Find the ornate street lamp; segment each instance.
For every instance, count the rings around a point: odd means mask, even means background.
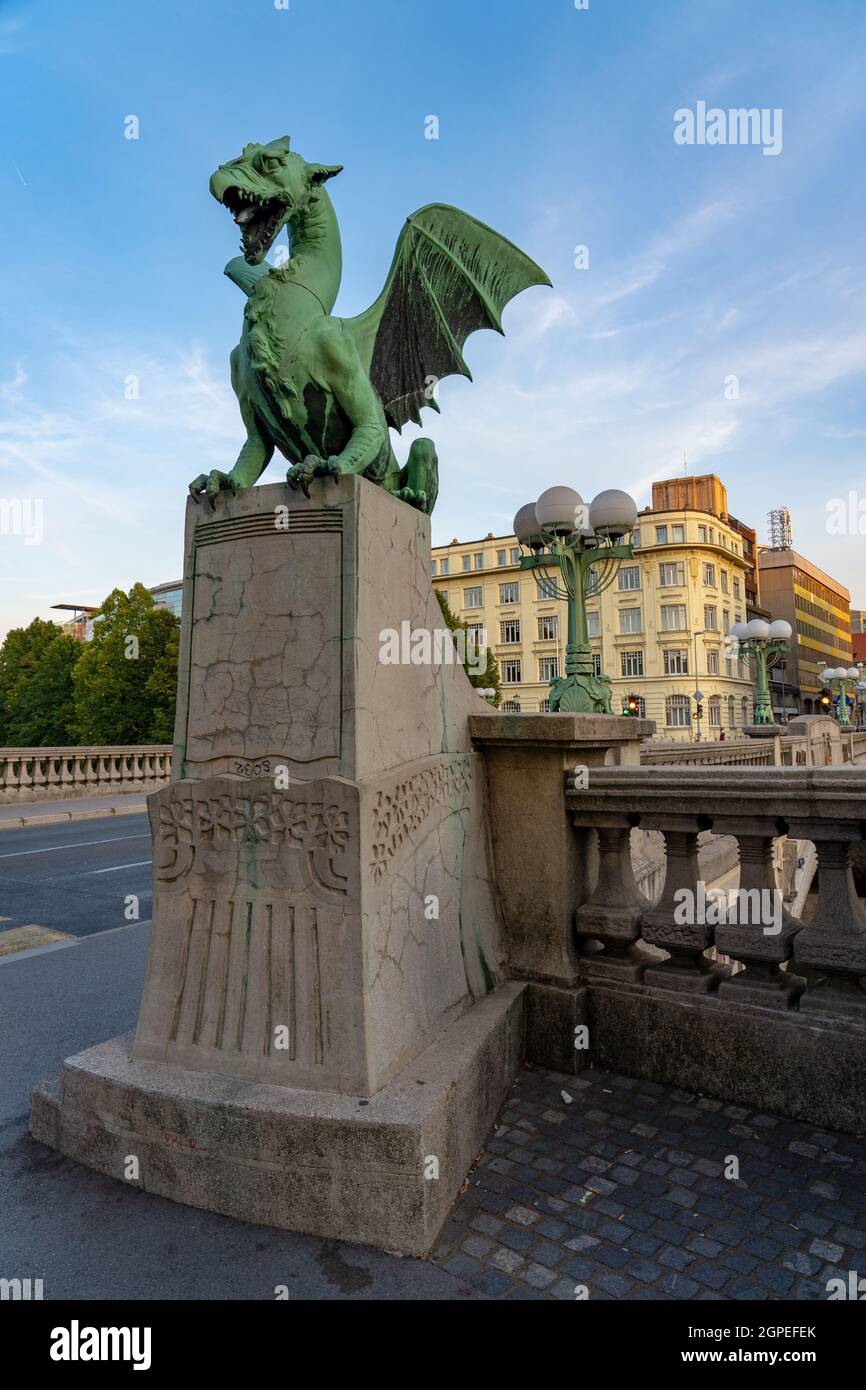
[[[823,684],[838,692],[838,722],[842,725],[847,725],[851,722],[849,713],[847,688],[850,684],[855,690],[861,673],[857,668],[852,666],[851,668],[829,668],[820,673],[819,678]],[[852,696],[852,705],[855,701],[857,696]]]
[[[588,506],[572,488],[557,486],[544,491],[536,503],[523,506],[514,517],[514,531],[523,552],[520,569],[537,571],[544,594],[567,600],[568,632],[564,674],[551,681],[550,711],[612,713],[610,677],[593,674],[592,654],[588,636],[586,600],[603,592],[612,583],[621,562],[634,556],[633,546],[622,539],[634,530],[638,511],[633,498],[618,489],[601,492]]]
[[[754,658],[755,703],[754,708],[754,724],[768,726],[775,723],[769,689],[768,669],[789,655],[792,626],[784,620],[778,620],[769,624],[762,619],[756,618],[745,624],[736,623],[729,634],[736,644],[736,655],[743,654]]]

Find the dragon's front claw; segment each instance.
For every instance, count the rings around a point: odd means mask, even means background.
[[[233,477],[218,470],[212,470],[209,475],[201,474],[189,484],[190,495],[197,499],[203,495],[206,497],[211,509],[215,509],[216,498],[221,491],[231,491],[232,495],[236,495],[237,486]]]
[[[288,485],[294,489],[300,488],[306,498],[310,497],[309,487],[314,478],[318,476],[332,476],[336,480],[341,474],[335,457],[331,457],[325,460],[313,455],[308,455],[303,462],[292,466],[287,472],[286,479]]]

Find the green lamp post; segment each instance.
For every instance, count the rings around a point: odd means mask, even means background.
[[[775,723],[769,689],[768,670],[781,657],[787,656],[790,651],[791,625],[783,619],[768,623],[757,617],[746,624],[738,623],[731,628],[730,636],[736,644],[736,654],[751,656],[754,660],[755,701],[754,706],[754,723],[758,726],[769,726]]]
[[[826,686],[837,691],[838,695],[838,724],[845,726],[851,722],[849,713],[847,688],[850,684],[855,691],[861,674],[858,669],[852,666],[851,668],[828,668],[819,674],[819,680]],[[856,700],[856,694],[852,694],[852,705]]]
[[[633,558],[633,547],[622,539],[634,530],[638,510],[632,497],[619,490],[604,490],[589,505],[571,488],[559,486],[547,489],[536,502],[523,506],[514,517],[514,532],[523,551],[520,569],[536,571],[544,593],[567,601],[568,630],[564,673],[550,682],[550,712],[613,713],[610,677],[594,674],[585,601],[609,588],[622,560]]]

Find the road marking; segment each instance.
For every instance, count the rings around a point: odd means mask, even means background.
[[[105,868],[93,871],[88,871],[92,874],[103,874],[145,865],[149,865],[152,861],[149,859],[144,861]]]
[[[139,835],[114,837],[88,842],[74,842],[64,845],[0,854],[0,859],[52,852],[72,849],[139,838],[150,838],[150,834],[147,832]]]
[[[76,939],[69,934],[48,929],[38,924],[33,923],[0,932],[0,957],[11,955],[17,952],[57,942]]]

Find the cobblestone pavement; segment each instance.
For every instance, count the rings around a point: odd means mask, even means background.
[[[662,1086],[590,1070],[576,1077],[529,1069],[521,1073],[491,1137],[443,1229],[432,1259],[491,1298],[574,1300],[581,1285],[591,1299],[642,1299],[827,1300],[827,1280],[866,1272],[866,1141]],[[739,1159],[739,1180],[724,1177],[728,1156]]]

